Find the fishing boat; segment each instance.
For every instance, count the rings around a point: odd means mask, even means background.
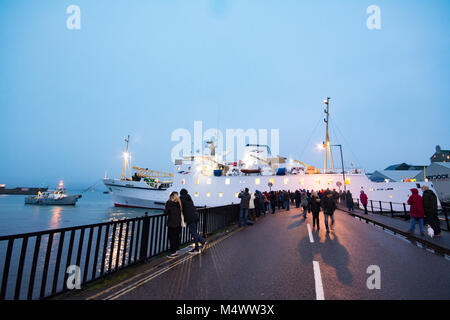
[[[25,204],[42,205],[75,205],[76,203],[82,196],[81,194],[73,195],[68,195],[67,191],[63,187],[61,180],[58,190],[49,190],[44,192],[40,192],[35,196],[25,197]]]

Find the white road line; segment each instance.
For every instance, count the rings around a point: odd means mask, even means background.
[[[322,281],[321,276],[319,264],[317,261],[313,261],[314,274],[315,282],[316,296],[316,300],[325,300],[323,289]]]
[[[308,233],[309,235],[309,239],[311,243],[314,243],[314,241],[311,228],[310,224],[307,224]]]

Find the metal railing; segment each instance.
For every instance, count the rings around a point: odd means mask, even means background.
[[[133,265],[143,262],[168,250],[169,246],[167,235],[167,214],[151,215],[142,217],[87,225],[6,236],[0,236],[0,260],[3,264],[0,268],[1,273],[0,300],[11,299],[41,299],[53,296],[68,291],[68,279],[73,276],[78,277],[81,286]],[[199,217],[198,229],[204,237],[237,221],[239,217],[239,205],[224,206],[198,209]],[[191,238],[187,229],[182,228],[181,245],[191,242]]]
[[[367,208],[368,212],[375,214],[385,215],[389,215],[392,217],[400,217],[406,220],[410,219],[409,209],[410,205],[406,203],[391,202],[374,200],[368,200]],[[450,207],[446,205],[442,204],[442,208],[438,211],[438,215],[440,222],[444,221],[445,230],[450,231],[450,224],[448,216],[450,211]],[[363,206],[360,202],[360,198],[353,198],[354,205],[356,209],[364,210]],[[347,206],[345,202],[340,204]]]

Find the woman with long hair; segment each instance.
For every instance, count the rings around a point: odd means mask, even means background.
[[[182,204],[177,192],[171,192],[169,199],[166,203],[165,208],[165,212],[168,216],[167,220],[168,234],[169,241],[170,245],[170,253],[167,258],[174,258],[178,256],[178,251],[180,247],[181,240],[182,220],[181,211],[182,213]]]

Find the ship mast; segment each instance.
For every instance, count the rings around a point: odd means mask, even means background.
[[[128,135],[128,138],[124,139],[126,143],[126,150],[123,155],[124,160],[123,164],[123,168],[121,178],[121,180],[131,180],[131,173],[130,164],[129,162],[130,156],[128,152],[128,146],[130,138],[130,135]],[[127,169],[128,169],[129,174],[129,178],[126,177]]]
[[[324,173],[327,173],[328,160],[330,164],[331,171],[334,171],[333,161],[332,156],[330,142],[328,129],[329,119],[329,103],[330,97],[327,97],[324,101],[325,106],[326,104],[326,108],[324,111],[327,117],[323,120],[326,124],[326,130],[325,141],[323,145],[325,149]]]

